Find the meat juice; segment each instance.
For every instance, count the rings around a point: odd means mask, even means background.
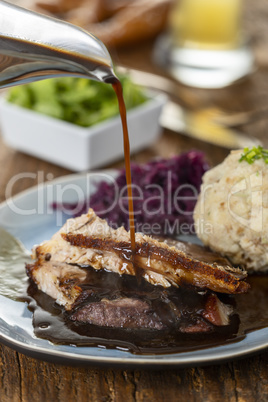
[[[231,339],[237,334],[239,322],[237,314],[233,315],[229,325],[217,328],[213,331],[202,333],[188,333],[183,330],[193,324],[193,315],[198,316],[204,307],[205,301],[204,295],[188,288],[179,288],[171,287],[166,289],[151,284],[141,278],[138,289],[136,278],[132,276],[97,270],[88,266],[85,284],[80,285],[84,293],[88,292],[88,297],[83,301],[79,303],[78,310],[67,312],[61,307],[57,305],[53,299],[37,289],[35,285],[31,284],[28,289],[28,293],[33,299],[29,307],[33,309],[33,323],[36,335],[41,338],[47,339],[56,344],[73,344],[81,346],[103,346],[107,348],[117,348],[127,350],[137,354],[158,354],[179,352],[198,348],[214,344],[219,341],[223,342],[227,339]],[[108,309],[105,314],[105,322],[101,322],[98,314],[98,325],[75,321],[74,316],[85,307],[98,305],[103,300],[108,298],[112,303],[116,300],[127,300],[129,304],[128,317],[115,311],[110,311],[111,317],[106,325]],[[137,313],[137,305],[132,306],[133,301],[149,304],[153,313],[149,315],[146,324],[141,312]],[[224,296],[229,303],[233,303],[232,297]]]
[[[33,325],[36,336],[49,340],[55,344],[60,344],[112,348],[126,350],[132,353],[141,355],[178,353],[225,345],[232,343],[238,343],[250,333],[263,328],[268,328],[268,304],[267,299],[268,277],[263,275],[249,277],[251,288],[247,294],[234,296],[224,295],[225,301],[235,306],[235,314],[231,317],[230,324],[226,326],[216,327],[211,333],[182,333],[177,330],[175,321],[173,327],[159,330],[137,329],[129,329],[102,327],[94,325],[77,323],[70,321],[63,307],[56,304],[55,300],[37,289],[32,283],[27,290],[27,297],[31,296],[29,307],[33,312]],[[188,309],[194,298],[197,308],[202,308],[202,297],[196,292],[185,289],[170,288],[165,292],[165,298],[172,304],[179,294],[182,310]],[[157,302],[163,297],[163,291],[156,286],[146,283],[143,279],[136,293],[137,297],[146,290],[146,299],[154,305],[161,319],[168,320],[168,316],[163,304]],[[124,285],[118,274],[93,270],[93,276],[98,277],[102,276],[101,284],[114,282],[115,286],[111,290],[111,295],[117,294],[118,290],[135,287],[136,283],[135,278],[124,274]],[[95,285],[101,296],[101,290],[93,278],[92,289]]]
[[[125,166],[128,197],[129,221],[129,225],[131,244],[132,253],[135,254],[135,221],[133,205],[132,186],[131,174],[130,157],[130,149],[128,129],[127,123],[126,110],[123,95],[122,87],[121,82],[117,80],[112,84],[118,99],[120,115],[122,124],[124,145],[124,150]]]

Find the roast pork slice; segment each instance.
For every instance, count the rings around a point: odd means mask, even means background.
[[[143,277],[152,284],[167,287],[171,285],[178,286],[191,285],[200,289],[209,289],[216,292],[235,294],[247,292],[249,286],[245,280],[247,275],[244,270],[234,267],[224,258],[200,246],[176,241],[158,240],[140,233],[136,233],[136,247],[134,259],[131,252],[130,235],[123,227],[116,229],[111,228],[106,221],[99,218],[91,208],[87,213],[77,218],[69,219],[63,227],[49,240],[36,247],[33,253],[33,257],[40,261],[49,260],[56,262],[64,262],[70,264],[89,265],[97,269],[103,269],[122,274],[135,275],[138,267]]]
[[[64,306],[66,310],[70,310],[73,304],[81,293],[82,291],[80,285],[87,278],[87,271],[84,269],[77,266],[73,266],[68,264],[51,261],[43,261],[42,263],[38,262],[34,264],[26,264],[26,270],[27,274],[38,287],[38,288],[51,297],[56,300],[57,303]]]

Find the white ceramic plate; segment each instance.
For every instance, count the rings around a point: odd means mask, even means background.
[[[94,347],[80,347],[61,345],[55,345],[45,340],[36,338],[33,332],[32,321],[32,315],[25,303],[15,301],[0,295],[0,341],[20,352],[39,359],[67,364],[79,364],[130,367],[152,367],[156,368],[193,366],[218,363],[250,355],[261,351],[268,346],[268,328],[257,330],[246,335],[242,340],[220,346],[188,352],[162,355],[135,355],[125,351],[113,349],[106,349]],[[29,251],[34,244],[49,238],[62,224],[61,220],[67,218],[59,213],[53,213],[50,207],[52,201],[58,200],[59,193],[63,201],[75,202],[83,196],[89,194],[94,186],[93,182],[106,178],[115,176],[116,172],[104,171],[95,174],[66,176],[23,192],[0,205],[0,226],[19,239]]]

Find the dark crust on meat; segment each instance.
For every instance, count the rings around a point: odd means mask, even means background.
[[[166,248],[158,247],[156,245],[146,242],[141,244],[136,242],[136,256],[144,257],[148,259],[152,258],[152,259],[166,262],[191,274],[191,272],[213,279],[219,283],[219,288],[223,287],[220,291],[228,293],[245,293],[249,288],[249,284],[243,281],[244,277],[242,271],[240,278],[237,272],[233,273],[220,268],[216,265],[210,265],[200,261],[187,257],[185,254],[173,251]],[[99,250],[112,251],[118,254],[121,258],[130,262],[132,253],[130,243],[126,242],[119,242],[115,241],[110,238],[106,239],[90,237],[80,234],[62,233],[61,236],[73,246],[84,248],[91,248]],[[169,278],[170,274],[161,272],[157,272]],[[155,270],[151,267],[148,267],[140,266],[144,269]],[[177,282],[181,281],[179,277]],[[183,282],[186,280],[183,277]]]

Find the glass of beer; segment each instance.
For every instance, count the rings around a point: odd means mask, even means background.
[[[242,0],[179,0],[175,2],[170,15],[169,34],[159,39],[155,54],[158,61],[164,56],[165,64],[176,78],[187,85],[208,88],[223,87],[250,73],[253,66],[253,58],[251,50],[245,38],[241,28],[241,22]]]

